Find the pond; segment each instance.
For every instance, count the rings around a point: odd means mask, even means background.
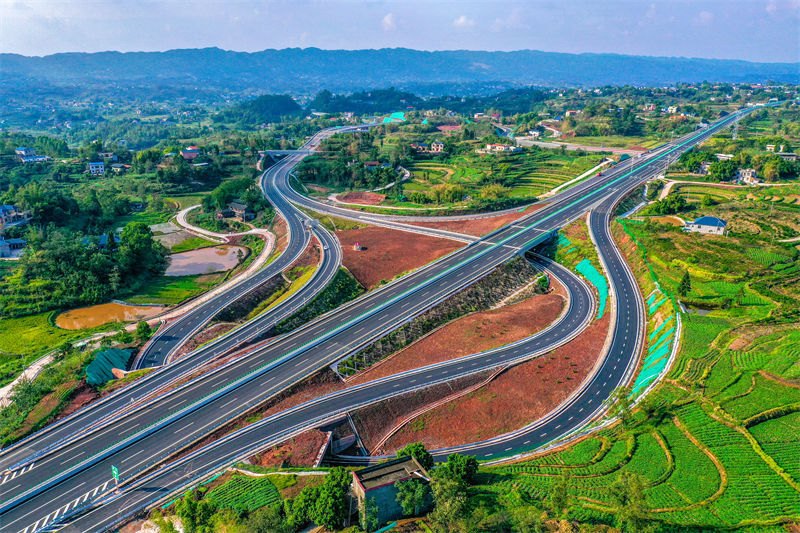
[[[135,306],[112,302],[72,310],[59,314],[55,321],[56,325],[62,329],[73,330],[90,328],[113,322],[129,322],[141,320],[159,314],[164,308],[160,306]]]
[[[249,250],[240,246],[220,245],[169,255],[170,263],[165,273],[166,276],[182,276],[206,274],[231,270],[246,256]]]

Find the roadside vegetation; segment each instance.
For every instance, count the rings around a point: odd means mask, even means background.
[[[727,237],[687,234],[671,225],[636,220],[614,223],[614,232],[646,293],[657,283],[668,297],[693,308],[684,315],[679,354],[666,379],[637,407],[623,417],[623,422],[554,452],[509,465],[482,469],[470,501],[485,513],[509,513],[517,504],[532,505],[550,517],[575,523],[613,526],[625,531],[779,527],[800,520],[799,473],[789,451],[797,448],[797,413],[800,397],[796,331],[800,314],[798,286],[798,251],[795,245],[778,243],[772,238],[779,225],[792,224],[800,211],[794,202],[732,198],[702,209],[704,214],[726,217],[729,212],[744,213],[759,225],[733,224]],[[560,494],[557,506],[552,506],[555,494]]]

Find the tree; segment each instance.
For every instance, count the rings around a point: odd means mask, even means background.
[[[429,453],[422,443],[416,442],[407,445],[398,451],[397,458],[410,456],[414,458],[419,462],[421,466],[427,470],[432,468],[434,464],[433,456]]]
[[[295,529],[288,523],[281,512],[280,508],[276,506],[268,506],[255,511],[247,518],[246,522],[247,530],[256,533],[293,533]]]
[[[454,531],[460,519],[466,515],[467,507],[467,494],[465,485],[454,479],[448,478],[436,478],[432,483],[431,488],[433,496],[434,505],[434,509],[429,517],[442,529],[446,531]]]
[[[196,531],[200,531],[207,526],[216,509],[213,503],[207,500],[202,499],[198,500],[196,492],[187,492],[184,496],[176,505],[176,512],[180,518],[186,533],[192,533]]]
[[[139,222],[132,222],[125,226],[122,232],[118,255],[118,263],[123,274],[130,276],[138,276],[159,275],[163,273],[167,265],[167,252],[163,245],[154,239],[152,232],[146,224]]]
[[[455,453],[449,455],[447,461],[436,468],[433,474],[439,478],[447,478],[452,479],[464,484],[470,484],[474,481],[474,477],[478,469],[478,464],[476,458],[472,456],[468,456]]]
[[[623,424],[623,425],[627,425],[630,420],[632,404],[630,398],[630,387],[623,386],[614,390],[608,400],[610,406],[609,410],[612,416],[619,417]]]
[[[738,169],[736,164],[733,160],[714,161],[709,167],[709,175],[713,178],[717,179],[720,181],[729,181],[734,178]]]
[[[692,289],[691,281],[689,272],[685,271],[679,283],[678,290],[678,294],[681,296],[686,296]]]
[[[347,494],[350,483],[351,476],[344,468],[336,467],[326,477],[325,482],[320,486],[316,501],[313,507],[313,512],[308,516],[317,524],[332,530],[341,529],[348,516]]]
[[[644,495],[644,484],[639,476],[630,472],[623,472],[610,488],[609,492],[615,508],[614,514],[617,526],[625,533],[647,531],[649,527],[648,512]]]
[[[314,509],[321,487],[317,486],[304,488],[293,500],[286,500],[285,505],[285,512],[288,524],[295,529],[299,529],[313,519]]]
[[[360,510],[360,525],[365,532],[370,533],[378,527],[378,508],[377,504],[373,498],[366,498],[364,501]]]
[[[408,480],[400,481],[395,484],[397,491],[396,499],[403,511],[404,516],[417,516],[426,508],[429,502],[430,494],[430,488],[428,484],[418,479],[412,479]]]
[[[555,516],[559,517],[563,515],[564,510],[568,508],[569,500],[568,490],[569,486],[569,475],[561,475],[558,479],[552,486],[549,497],[549,502],[550,509]]]
[[[152,333],[152,329],[146,321],[140,321],[137,325],[135,333],[136,338],[141,342],[145,341],[150,337]]]

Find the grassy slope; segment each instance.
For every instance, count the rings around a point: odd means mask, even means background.
[[[51,311],[34,315],[16,318],[0,318],[0,386],[5,385],[16,377],[23,369],[40,356],[58,347],[64,343],[85,337],[104,328],[97,328],[90,330],[65,330],[57,327],[51,323]],[[112,327],[108,325],[105,329]]]

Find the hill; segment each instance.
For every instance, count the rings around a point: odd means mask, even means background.
[[[134,87],[164,90],[190,88],[199,94],[226,93],[270,93],[314,94],[320,90],[351,91],[367,87],[396,87],[430,94],[463,93],[525,85],[558,86],[643,85],[669,85],[681,82],[717,81],[736,82],[800,82],[800,66],[795,63],[757,63],[742,61],[668,57],[650,57],[609,54],[570,54],[525,50],[509,52],[468,51],[464,50],[430,52],[399,48],[370,50],[272,49],[252,53],[207,48],[173,50],[162,52],[137,52],[63,53],[40,57],[28,57],[15,54],[0,54],[3,89],[51,86],[58,88],[96,86]]]

